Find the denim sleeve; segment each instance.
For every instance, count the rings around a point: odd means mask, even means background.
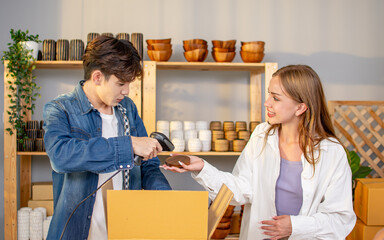
[[[158,156],[147,161],[142,161],[141,170],[142,188],[146,190],[172,190],[167,180],[161,171],[159,167],[160,163]],[[144,125],[142,120],[139,116],[135,105],[134,107],[133,116],[138,135],[139,137],[143,137],[148,136]]]
[[[44,107],[43,115],[44,119],[44,126],[45,134],[44,139],[46,150],[51,162],[52,169],[59,173],[63,173],[87,171],[98,173],[102,173],[129,168],[133,162],[133,155],[131,138],[126,136],[117,137],[106,139],[102,137],[91,137],[90,134],[78,129],[84,137],[74,137],[74,131],[78,131],[70,123],[68,112],[56,102],[49,102]]]

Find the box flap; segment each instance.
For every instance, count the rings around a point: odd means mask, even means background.
[[[208,214],[208,239],[210,239],[220,221],[224,215],[232,199],[234,194],[233,193],[225,184],[223,184],[218,194],[212,203],[209,209]]]

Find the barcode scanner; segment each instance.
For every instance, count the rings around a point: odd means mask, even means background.
[[[162,133],[158,132],[152,132],[150,135],[150,137],[155,139],[159,142],[162,147],[163,151],[172,151],[174,150],[174,146],[167,136]],[[134,159],[134,163],[135,165],[140,166],[143,158],[142,156],[135,155]]]

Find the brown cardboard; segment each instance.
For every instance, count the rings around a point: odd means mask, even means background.
[[[364,224],[369,225],[384,225],[384,206],[383,202],[384,198],[384,178],[363,178],[361,179],[357,179],[357,183],[355,191],[354,208],[355,213],[361,220]]]
[[[127,191],[121,190],[107,190],[107,197],[108,239],[192,239],[205,239],[212,234],[208,229],[215,228],[224,214],[234,194],[225,186],[226,190],[220,191],[216,198],[212,203],[209,212],[208,207],[209,200],[207,191],[139,191],[131,190]],[[216,216],[209,219],[208,214]]]
[[[378,231],[384,228],[384,226],[368,226],[365,224],[359,219],[357,219],[356,224],[353,230],[349,236],[348,236],[347,240],[372,240]]]
[[[32,200],[53,200],[53,189],[52,182],[36,182],[32,184]]]
[[[28,207],[32,208],[33,209],[38,207],[42,207],[46,208],[47,214],[47,216],[52,216],[53,214],[53,200],[29,200],[28,203]]]

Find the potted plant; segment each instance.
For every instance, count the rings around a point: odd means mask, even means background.
[[[10,98],[10,104],[9,109],[5,109],[9,116],[8,120],[12,127],[5,129],[12,135],[16,130],[18,142],[24,145],[24,140],[27,139],[25,128],[27,117],[27,112],[30,111],[33,113],[35,106],[34,102],[40,95],[37,91],[41,88],[33,81],[35,78],[32,74],[32,72],[35,68],[34,61],[36,60],[32,55],[33,50],[28,48],[28,45],[24,43],[28,41],[40,42],[37,35],[29,35],[28,30],[24,31],[11,29],[10,33],[12,41],[14,42],[8,43],[8,50],[3,52],[2,62],[5,64],[8,70],[7,76],[13,77],[14,81],[8,81],[10,92],[7,97]]]

